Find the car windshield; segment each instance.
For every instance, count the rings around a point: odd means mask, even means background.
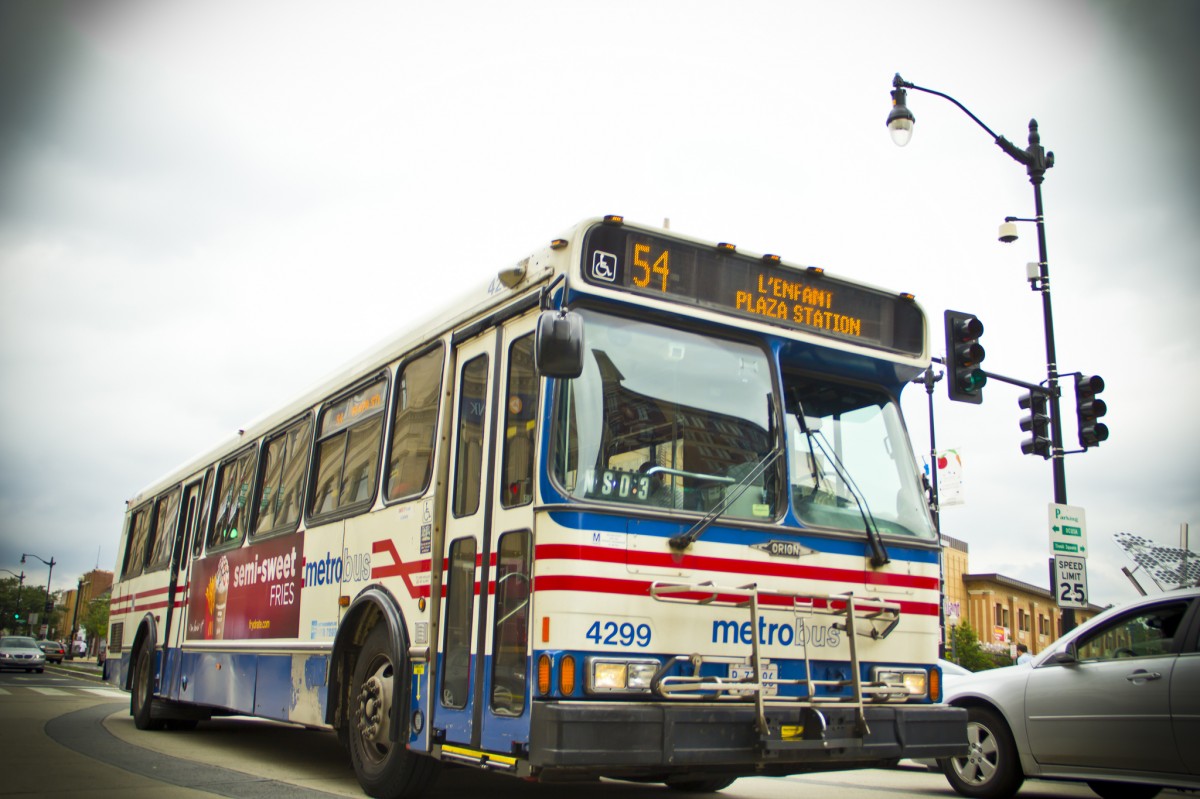
[[[756,469],[773,448],[771,427],[772,379],[766,352],[756,346],[582,310],[585,321],[585,365],[581,376],[569,382],[559,403],[554,469],[558,482],[575,498],[706,513],[722,507],[725,516],[758,519],[774,518],[778,506],[773,469]]]
[[[836,382],[829,378],[784,373],[792,499],[798,518],[809,525],[866,532],[868,520],[880,533],[930,539],[935,537],[920,479],[898,408],[890,396],[878,389]]]
[[[0,642],[4,646],[12,648],[38,648],[33,638],[17,636],[7,636]]]

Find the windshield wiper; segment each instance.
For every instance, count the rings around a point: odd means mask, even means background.
[[[686,532],[669,538],[669,543],[672,548],[681,551],[686,549],[719,517],[750,488],[767,469],[778,460],[782,450],[778,448],[768,454],[730,490],[726,492],[723,498],[706,516],[701,519]]]
[[[854,500],[864,524],[871,552],[871,564],[878,569],[891,561],[885,547],[873,516],[865,499],[849,472],[820,430],[814,431],[807,426],[803,409],[796,398],[796,409],[794,413],[801,430],[808,439],[810,453],[815,445],[833,466],[838,476],[843,482]],[[815,484],[817,470],[814,458],[813,471]]]
[[[714,521],[725,513],[731,505],[739,499],[751,485],[755,484],[760,476],[778,460],[784,450],[781,442],[775,441],[775,408],[773,394],[767,393],[768,411],[768,439],[775,445],[774,449],[765,456],[740,480],[730,490],[726,491],[721,501],[710,511],[687,531],[670,538],[668,542],[671,548],[681,552],[687,549]]]

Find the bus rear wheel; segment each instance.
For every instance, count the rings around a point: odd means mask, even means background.
[[[392,719],[393,699],[398,691],[408,690],[405,665],[392,651],[387,626],[380,624],[375,627],[368,636],[358,657],[349,696],[348,735],[352,763],[361,786],[368,795],[378,797],[415,797],[421,794],[437,776],[439,763],[431,758],[408,751],[405,745],[404,719]],[[397,741],[392,741],[389,737],[392,725],[401,725]]]

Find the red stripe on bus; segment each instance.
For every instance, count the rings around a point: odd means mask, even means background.
[[[556,559],[629,564],[637,566],[724,572],[755,576],[769,576],[793,579],[804,579],[932,590],[940,588],[938,578],[902,574],[871,572],[861,570],[828,567],[756,562],[684,554],[680,559],[665,553],[654,553],[565,544],[545,544],[536,546],[535,555],[537,559]]]

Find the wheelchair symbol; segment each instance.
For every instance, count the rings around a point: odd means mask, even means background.
[[[617,259],[615,255],[601,251],[595,251],[593,255],[592,274],[595,279],[607,282],[615,282],[617,269]]]

